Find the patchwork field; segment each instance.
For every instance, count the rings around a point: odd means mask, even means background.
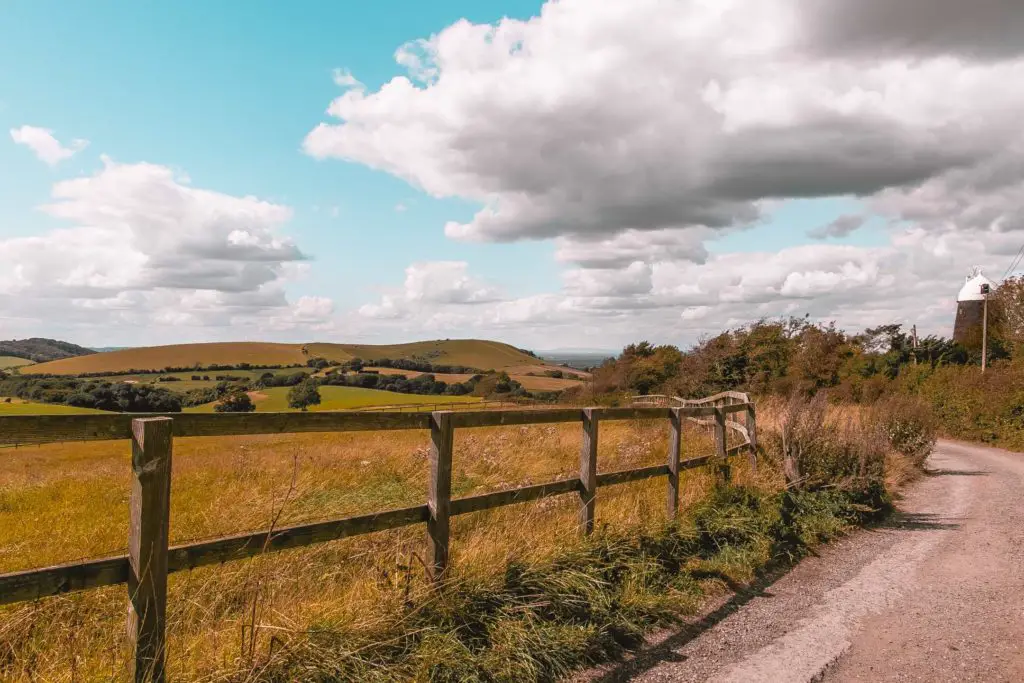
[[[21,367],[32,365],[33,361],[23,358],[12,356],[6,356],[0,355],[0,370]]]
[[[270,370],[234,370],[212,371],[207,370],[186,372],[129,374],[100,376],[95,379],[116,382],[132,382],[142,384],[152,384],[166,389],[173,392],[182,393],[194,389],[215,387],[221,380],[215,379],[219,376],[243,377],[247,380],[255,380],[265,373],[270,372],[275,375],[287,375],[302,371],[314,374],[310,368],[286,368]],[[160,381],[160,377],[176,377],[178,381]],[[196,375],[210,378],[195,380],[191,378]]]
[[[431,405],[443,403],[464,403],[469,404],[481,401],[478,397],[464,396],[447,396],[407,394],[355,387],[320,386],[321,404],[309,407],[308,411],[350,410],[365,407],[399,405]],[[256,412],[287,412],[296,410],[289,408],[287,400],[288,387],[274,387],[249,393],[256,406]],[[213,412],[215,403],[190,408],[186,408],[184,412]]]
[[[40,403],[16,398],[10,398],[8,403],[8,397],[0,397],[0,415],[36,415],[40,414],[53,415],[103,413],[103,411],[86,408],[80,408],[64,405]]]
[[[402,375],[409,379],[413,379],[425,373],[417,371],[394,368],[371,367],[363,368],[366,370],[375,372],[381,375]],[[466,382],[474,376],[473,374],[433,373],[428,373],[433,375],[437,381],[442,381],[450,384]]]
[[[582,384],[581,380],[562,378],[558,378],[543,376],[517,375],[509,375],[529,391],[559,391]]]
[[[387,345],[349,344],[329,344],[313,343],[306,345],[311,356],[343,361],[355,357],[370,361],[382,358],[401,359],[420,359],[436,364],[459,365],[485,370],[492,369],[505,369],[538,363],[537,359],[507,344],[485,340],[433,340],[410,343]]]

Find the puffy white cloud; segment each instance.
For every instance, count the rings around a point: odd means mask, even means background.
[[[13,141],[17,144],[26,146],[34,152],[38,158],[49,165],[53,166],[64,160],[69,159],[88,145],[88,141],[83,139],[74,139],[67,148],[55,138],[52,130],[28,125],[23,125],[18,128],[11,129],[10,134]]]
[[[285,295],[285,284],[302,273],[304,256],[290,239],[278,233],[291,217],[290,208],[249,197],[238,197],[188,186],[168,168],[150,164],[120,164],[105,158],[102,169],[92,175],[54,184],[51,201],[42,210],[73,225],[35,236],[0,240],[0,273],[5,273],[0,291],[0,315],[50,325],[84,326],[106,324],[126,330],[151,325],[177,328],[241,326],[281,329],[322,324],[331,319],[331,301],[317,297],[302,297],[292,306]],[[186,331],[176,328],[174,335],[178,340]]]
[[[641,261],[636,261],[623,268],[597,269],[580,269],[568,271],[564,277],[567,291],[575,295],[592,297],[641,295],[649,293],[652,288],[652,266]]]
[[[766,0],[762,1],[563,0],[545,4],[538,17],[479,26],[464,20],[398,49],[395,60],[407,71],[376,89],[348,88],[328,106],[329,120],[308,133],[303,148],[314,157],[345,159],[389,172],[438,197],[468,198],[482,207],[471,220],[444,226],[450,238],[489,241],[554,238],[556,261],[566,265],[563,290],[451,310],[451,304],[424,302],[410,308],[405,292],[370,308],[411,331],[433,319],[477,335],[513,333],[545,342],[578,343],[606,346],[644,337],[681,342],[762,316],[807,314],[854,328],[893,320],[919,323],[923,330],[948,332],[957,280],[975,262],[996,274],[1024,242],[1024,6],[1018,0],[905,0]],[[816,243],[788,249],[709,254],[708,244],[724,234],[760,224],[781,201],[821,197],[853,198],[860,207],[810,231],[809,238],[842,240],[871,220],[889,230],[889,243],[871,247]]]
[[[1017,135],[1024,96],[1024,64],[1012,39],[1020,39],[1024,3],[986,0],[978,13],[972,5],[941,0],[938,14],[927,12],[925,0],[913,0],[909,9],[894,10],[880,0],[812,3],[812,12],[796,0],[700,2],[563,0],[545,5],[539,17],[524,21],[506,19],[492,26],[459,21],[430,38],[400,48],[397,61],[410,71],[373,91],[350,89],[331,103],[328,111],[338,122],[320,124],[303,143],[308,154],[356,161],[395,174],[437,196],[459,196],[484,204],[469,223],[448,223],[446,234],[459,239],[496,240],[559,236],[606,238],[626,231],[671,230],[695,225],[713,228],[745,224],[757,218],[762,198],[870,195],[885,188],[919,183],[949,170],[991,157]],[[1002,31],[1004,47],[995,50],[984,40],[987,29]],[[837,28],[832,4],[848,23]],[[972,47],[986,53],[984,60],[973,59]],[[928,31],[940,22],[948,31]]]
[[[357,312],[364,317],[384,320],[405,318],[418,313],[421,320],[437,314],[437,306],[452,305],[481,304],[495,301],[500,298],[496,289],[469,273],[469,263],[462,261],[415,262],[405,269],[405,280],[401,291],[385,293],[378,304],[365,304]]]
[[[703,242],[716,232],[703,226],[678,229],[666,229],[647,231],[627,230],[610,237],[591,239],[576,237],[559,238],[556,259],[562,262],[573,263],[586,268],[613,268],[627,266],[638,260],[648,262],[681,260],[703,262],[709,254]]]

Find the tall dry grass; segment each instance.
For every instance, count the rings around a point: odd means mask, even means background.
[[[215,681],[310,680],[551,680],[581,665],[613,657],[637,643],[647,629],[696,610],[707,591],[751,579],[785,549],[792,554],[861,520],[878,497],[851,491],[855,480],[831,481],[829,493],[785,490],[778,433],[782,420],[795,419],[777,406],[759,409],[764,447],[756,474],[743,456],[734,460],[732,487],[722,487],[710,469],[685,473],[681,522],[671,525],[665,517],[665,482],[660,479],[600,489],[597,506],[598,533],[584,540],[576,529],[576,502],[573,494],[454,518],[451,583],[439,593],[423,577],[424,530],[418,526],[318,545],[171,575],[169,589],[169,668],[176,680]],[[171,543],[254,529],[423,503],[426,491],[428,436],[417,431],[176,439],[172,483]],[[126,441],[9,448],[0,464],[0,572],[124,551],[127,527],[129,453]],[[6,680],[92,681],[126,679],[130,654],[125,643],[126,589],[115,586],[0,609],[0,674]],[[458,497],[576,475],[580,437],[578,424],[456,431],[453,495]],[[666,422],[603,423],[598,458],[600,471],[663,463],[668,441]],[[684,458],[713,452],[713,442],[703,428],[688,426],[684,440]]]

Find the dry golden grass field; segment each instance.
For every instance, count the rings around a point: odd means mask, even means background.
[[[32,365],[34,361],[18,357],[0,355],[0,370],[22,367]]]
[[[412,379],[426,373],[417,371],[394,368],[371,367],[365,367],[365,370],[373,371],[383,375],[403,375],[409,379]],[[436,380],[448,383],[459,383],[466,382],[474,376],[473,374],[436,373],[432,373]]]
[[[417,526],[171,575],[169,602],[169,647],[172,676],[177,680],[257,680],[262,666],[285,644],[323,627],[339,633],[364,632],[400,617],[404,596],[424,589],[421,564],[425,530]],[[426,496],[428,436],[425,431],[176,439],[173,449],[171,543],[285,524],[423,503]],[[0,571],[11,571],[125,551],[129,492],[129,443],[114,441],[5,448],[0,463]],[[125,587],[118,586],[0,608],[0,669],[5,680],[122,680],[128,675],[124,631]],[[535,561],[577,543],[575,494],[454,518],[452,563],[461,578],[499,579],[508,559]],[[576,475],[580,425],[459,430],[456,434],[453,497]],[[667,424],[624,422],[602,425],[599,458],[601,471],[661,463],[666,456]],[[665,482],[661,479],[600,490],[597,523],[619,527],[659,524],[664,518]],[[701,499],[711,480],[707,472],[687,473],[684,505]],[[687,457],[709,451],[712,442],[696,430],[686,444]]]
[[[833,482],[816,493],[801,494],[788,527],[780,515],[779,414],[790,408],[766,402],[758,411],[764,452],[756,473],[743,455],[733,459],[733,487],[722,487],[712,467],[684,472],[680,526],[666,526],[665,478],[601,488],[597,496],[597,534],[585,541],[577,528],[578,498],[572,494],[455,517],[452,521],[451,574],[445,588],[436,592],[424,578],[425,527],[418,525],[170,575],[167,652],[171,679],[193,681],[387,681],[410,680],[551,681],[588,662],[616,656],[618,642],[633,642],[644,630],[696,611],[707,595],[753,579],[787,537],[811,545],[840,533],[878,503],[842,493],[850,472],[871,470],[894,486],[916,472],[908,459],[895,455],[856,410],[800,408],[797,414],[801,472]],[[429,436],[425,430],[189,438],[174,441],[170,530],[172,544],[252,530],[423,504],[427,493]],[[128,515],[130,447],[126,440],[0,448],[0,573],[125,552]],[[0,678],[13,681],[128,680],[130,655],[125,636],[126,586],[114,586],[0,608]],[[452,497],[460,497],[577,476],[582,433],[579,423],[455,430]],[[602,422],[598,456],[598,472],[661,464],[667,457],[668,421]],[[714,444],[704,427],[686,423],[683,459],[712,453]]]
[[[332,343],[284,344],[258,342],[232,342],[187,344],[126,349],[41,363],[24,370],[36,374],[73,375],[87,373],[126,373],[132,370],[161,370],[167,367],[182,367],[249,364],[256,365],[303,365],[311,358],[321,357],[337,364],[357,357],[370,361],[383,358],[424,360],[436,364],[462,365],[483,370],[508,370],[536,365],[536,359],[507,344],[484,340],[438,340],[390,345],[336,344]]]
[[[39,364],[25,369],[33,374],[75,375],[85,373],[124,373],[134,370],[160,370],[166,367],[182,367],[220,365],[236,365],[242,363],[265,365],[304,365],[308,359],[302,352],[302,345],[258,342],[218,342],[216,343],[187,344],[133,348],[62,359]]]

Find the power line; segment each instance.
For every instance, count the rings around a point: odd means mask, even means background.
[[[1008,275],[1021,263],[1022,258],[1024,258],[1024,244],[1023,244],[1012,261],[1011,264],[1004,273],[1000,280],[1005,280]]]

